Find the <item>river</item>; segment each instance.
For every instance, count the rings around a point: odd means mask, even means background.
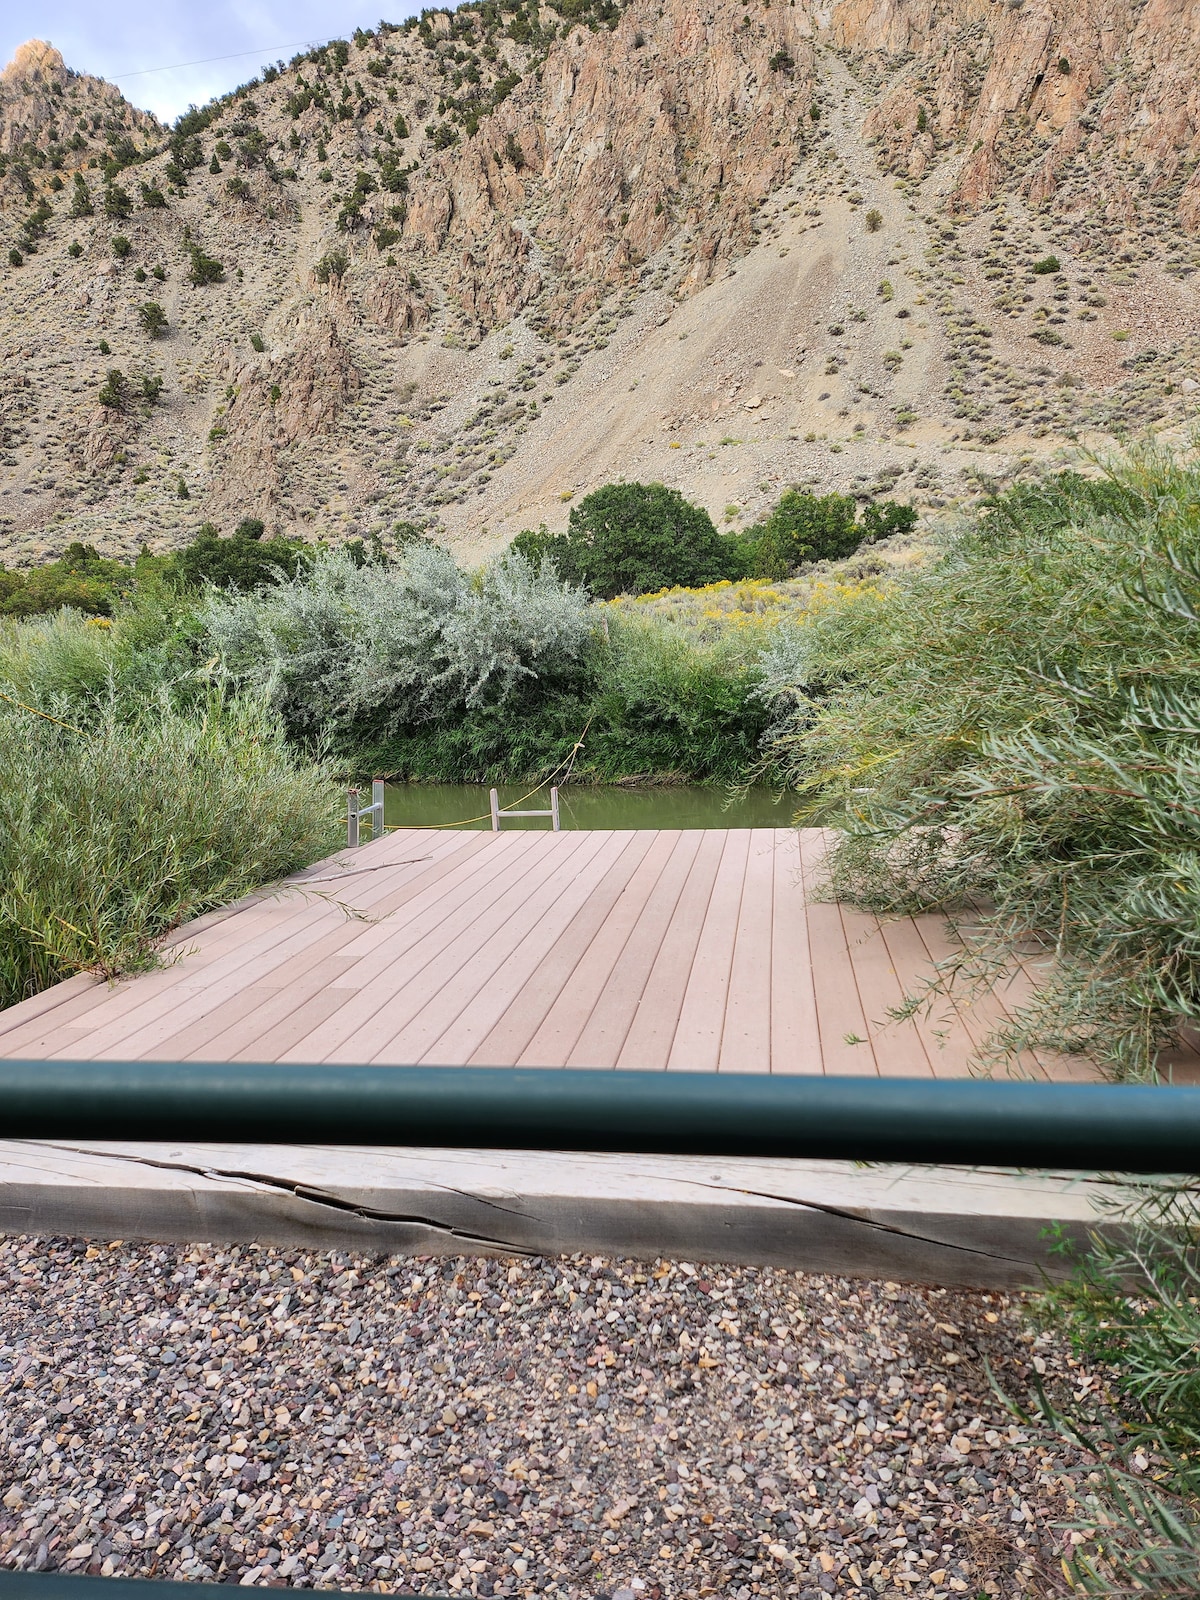
[[[610,785],[565,787],[559,791],[560,818],[563,829],[680,829],[782,827],[791,825],[797,804],[794,793],[754,786],[731,797],[725,788],[693,785],[632,787]],[[490,828],[489,791],[485,785],[415,784],[388,784],[385,802],[386,825],[407,827],[460,825],[477,828]],[[499,785],[500,806],[549,807],[547,788],[527,800],[528,786]],[[549,827],[548,819],[512,819],[505,827]],[[370,793],[364,784],[364,804]]]

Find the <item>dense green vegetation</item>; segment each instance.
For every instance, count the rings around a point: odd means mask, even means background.
[[[533,560],[550,558],[563,578],[582,586],[600,600],[623,594],[642,594],[669,587],[697,587],[732,576],[730,553],[705,509],[687,502],[680,492],[660,484],[612,484],[588,494],[570,513],[568,530],[562,534],[527,531],[517,536],[513,548]]]
[[[911,531],[917,523],[916,509],[891,501],[865,503],[860,520],[858,502],[852,497],[832,493],[821,497],[794,489],[786,492],[769,516],[732,539],[729,575],[782,580],[807,563],[843,560],[864,544]]]
[[[99,556],[92,547],[74,542],[63,557],[44,566],[23,571],[7,571],[0,564],[0,615],[21,617],[53,612],[64,606],[89,615],[110,616],[117,601],[133,591],[139,568]]]
[[[0,563],[0,616],[29,616],[56,611],[64,605],[87,615],[111,617],[119,604],[137,592],[153,588],[178,592],[197,589],[206,584],[245,589],[268,583],[275,574],[293,577],[313,548],[301,540],[283,538],[263,539],[264,525],[255,519],[244,519],[230,538],[222,538],[214,523],[204,522],[186,547],[169,555],[153,556],[146,549],[132,564],[100,556],[92,546],[73,542],[62,557],[35,569],[8,571]],[[361,541],[350,546],[359,560],[363,558]]]
[[[0,1006],[8,1005],[78,971],[123,972],[150,963],[157,938],[179,923],[325,854],[336,845],[343,801],[324,767],[290,749],[278,719],[260,702],[228,699],[184,668],[187,656],[158,617],[134,611],[116,627],[66,611],[54,616],[0,626]]]
[[[1055,957],[1047,984],[998,1046],[1010,1052],[1035,1039],[1094,1052],[1120,1072],[1145,1073],[1181,1018],[1200,1019],[1200,470],[1149,453],[1096,480],[1068,474],[998,496],[899,580],[776,634],[765,661],[768,691],[790,709],[772,747],[776,763],[847,831],[833,861],[836,892],[891,910],[989,906],[981,964],[1009,959],[1016,940],[1032,940]]]
[[[556,535],[543,528],[520,532],[511,548],[535,562],[549,558],[563,578],[582,586],[598,599],[644,594],[675,587],[701,587],[718,581],[754,577],[779,581],[811,562],[842,560],[864,544],[912,530],[918,518],[914,509],[893,501],[865,502],[861,519],[856,498],[835,494],[821,496],[790,488],[767,517],[739,534],[721,536],[708,513],[663,484],[611,484],[588,495],[570,512],[568,530]]]
[[[756,759],[769,712],[755,695],[758,638],[701,638],[684,628],[652,618],[609,613],[591,604],[583,591],[561,581],[553,567],[512,552],[472,579],[440,547],[412,541],[392,567],[375,562],[359,566],[343,552],[326,552],[293,580],[257,593],[212,595],[198,618],[233,685],[268,697],[296,740],[335,751],[347,764],[409,778],[473,781],[545,776],[571,759],[576,777],[669,776],[733,781],[744,777]]]

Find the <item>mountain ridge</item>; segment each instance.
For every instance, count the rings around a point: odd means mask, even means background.
[[[1195,414],[1200,197],[1200,27],[1183,4],[1055,0],[843,0],[829,8],[565,0],[560,9],[482,1],[309,51],[167,129],[35,40],[0,76],[0,222],[22,264],[0,268],[0,334],[7,380],[0,402],[0,560],[26,564],[81,538],[113,554],[180,543],[202,521],[258,516],[273,530],[329,538],[425,527],[475,559],[538,521],[563,525],[572,497],[620,476],[667,480],[733,527],[753,518],[791,481],[946,505],[1076,441],[1099,446],[1149,425],[1184,426]],[[167,322],[155,338],[141,308],[153,303]],[[106,405],[98,398],[111,369],[122,378]]]

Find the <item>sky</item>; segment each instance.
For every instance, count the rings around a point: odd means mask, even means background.
[[[115,81],[130,102],[170,121],[191,104],[200,104],[258,75],[262,65],[334,37],[348,37],[356,27],[372,28],[379,22],[381,0],[194,0],[159,0],[153,5],[127,0],[4,0],[0,7],[0,66],[8,62],[19,44],[32,37],[48,40],[60,50],[69,68]],[[400,21],[420,8],[420,0],[399,0],[383,13],[388,21]]]

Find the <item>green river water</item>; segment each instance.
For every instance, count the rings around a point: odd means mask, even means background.
[[[563,829],[679,829],[785,827],[791,824],[796,806],[794,794],[755,786],[733,798],[721,787],[683,786],[628,788],[617,786],[578,786],[559,790],[560,819]],[[453,824],[489,829],[489,790],[485,785],[389,784],[386,791],[385,820],[388,826],[414,827]],[[525,796],[528,786],[499,786],[500,806],[513,806]],[[512,819],[505,828],[548,828],[549,819]],[[524,801],[524,808],[549,808],[548,788]],[[364,784],[364,804],[369,798],[369,787]]]

